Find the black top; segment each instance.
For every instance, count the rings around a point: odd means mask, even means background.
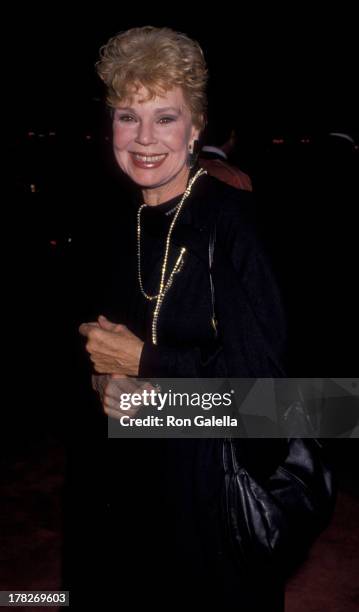
[[[140,377],[209,377],[213,376],[260,377],[281,375],[285,332],[279,297],[267,259],[257,239],[251,220],[251,194],[233,189],[208,176],[201,176],[197,180],[178,218],[173,232],[167,270],[172,269],[182,247],[186,248],[185,260],[162,304],[158,322],[158,345],[154,346],[150,340],[154,303],[146,300],[139,290],[136,255],[136,207],[132,212],[130,228],[123,233],[124,244],[118,240],[118,224],[113,224],[113,238],[106,238],[102,254],[106,272],[101,278],[101,299],[94,314],[104,313],[112,320],[124,323],[145,342],[140,365]],[[106,470],[106,485],[99,492],[97,476],[93,475],[95,495],[107,504],[105,512],[88,510],[86,525],[91,520],[95,559],[87,574],[114,597],[132,599],[134,606],[151,601],[159,610],[173,608],[181,603],[204,605],[217,600],[224,607],[238,587],[243,601],[252,601],[253,591],[248,576],[231,575],[230,562],[222,559],[223,522],[220,518],[224,477],[221,455],[221,440],[108,440],[97,452]],[[155,294],[158,290],[167,234],[179,197],[159,206],[143,208],[141,219],[141,261],[143,283],[146,293]],[[209,275],[208,244],[214,225],[217,231],[212,274],[216,293],[216,315],[219,321],[220,334],[216,338],[211,324],[212,306]]]
[[[185,247],[187,251],[184,256],[181,270],[174,275],[172,285],[166,294],[160,310],[158,325],[158,345],[164,361],[170,351],[186,352],[197,348],[200,352],[208,351],[208,347],[214,343],[214,331],[211,325],[211,301],[209,281],[208,256],[205,243],[208,237],[200,238],[204,244],[195,244],[196,252],[192,246],[191,226],[188,224],[190,213],[186,206],[191,207],[191,202],[186,200],[175,224],[170,247],[165,281],[167,281],[179,255],[181,247]],[[142,281],[146,293],[153,295],[158,293],[160,278],[164,259],[166,239],[177,206],[182,198],[178,197],[158,206],[143,208],[141,215],[141,261]],[[128,323],[135,333],[146,341],[146,354],[142,360],[140,368],[143,375],[150,375],[152,368],[156,367],[156,374],[165,376],[170,373],[158,362],[160,355],[148,356],[147,352],[153,350],[151,327],[156,300],[148,302],[139,290],[139,284],[136,276],[128,311]],[[173,376],[191,376],[195,372],[185,369],[184,362],[180,372],[171,371]],[[189,363],[188,368],[194,367]],[[198,181],[204,180],[201,176]]]

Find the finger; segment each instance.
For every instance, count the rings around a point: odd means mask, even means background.
[[[118,336],[113,339],[112,338],[97,336],[95,337],[90,331],[87,335],[88,340],[85,348],[88,353],[99,353],[108,357],[117,357],[122,351],[122,347],[123,343]],[[105,332],[101,330],[102,333],[108,334],[109,332]],[[111,332],[110,332],[112,336],[115,335]]]
[[[104,397],[103,404],[104,408],[113,410],[114,411],[120,412],[124,415],[131,415],[136,413],[140,408],[136,406],[132,406],[130,401],[125,396],[122,400],[117,395],[116,399],[109,397],[106,392]]]
[[[119,333],[117,332],[124,332],[129,331],[127,327],[124,325],[115,323],[108,320],[104,315],[100,315],[98,318],[98,322],[101,328],[107,331]]]
[[[95,351],[96,352],[91,352],[89,355],[90,360],[94,363],[104,363],[116,365],[123,366],[123,363],[117,358],[107,355],[107,354]]]
[[[104,374],[113,375],[117,374],[123,377],[127,374],[126,367],[113,358],[109,358],[97,357],[90,356],[90,360],[92,363],[95,371],[101,371],[100,373]]]
[[[127,378],[129,373],[125,367],[118,364],[112,360],[113,361],[100,361],[92,362],[94,372],[98,374],[113,376],[114,375],[120,375],[120,378]]]
[[[105,388],[104,399],[108,399],[119,403],[124,402],[128,404],[132,404],[132,397],[137,390],[130,387],[126,384],[126,380],[123,379],[119,381],[109,381]],[[137,397],[135,401],[141,401]]]
[[[78,331],[79,329],[80,334],[87,337],[91,330],[92,332],[93,328],[95,328],[99,326],[98,322],[86,322],[88,323],[83,323],[79,326]]]
[[[104,315],[100,315],[98,318],[98,322],[101,328],[107,331],[115,331],[118,326],[118,324],[114,323],[107,319]]]
[[[94,364],[94,370],[99,374],[106,374],[111,375],[117,373],[121,373],[124,377],[127,373],[126,370],[115,364],[106,364],[100,363],[102,364]]]
[[[115,358],[126,344],[126,339],[121,338],[120,334],[113,332],[109,332],[99,328],[93,328],[89,329],[82,334],[88,336],[88,341],[86,345],[86,350],[91,353],[98,352]]]
[[[112,378],[109,384],[109,389],[114,390],[120,389],[124,392],[132,394],[133,393],[139,393],[140,389],[139,385],[130,377],[123,378],[117,379],[113,378],[112,374]]]
[[[105,374],[109,374],[116,373],[116,371],[120,368],[122,367],[112,361],[96,359],[97,360],[91,359],[93,366],[95,370],[101,369],[101,373]]]
[[[92,387],[95,391],[99,393],[101,388],[103,387],[103,379],[107,376],[105,375],[96,375],[92,374],[91,379]]]
[[[101,399],[101,401],[103,401],[107,385],[110,377],[106,374],[95,374],[97,375],[92,375],[92,386],[94,390],[98,393]]]

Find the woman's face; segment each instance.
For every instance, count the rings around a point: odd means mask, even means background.
[[[158,96],[151,100],[143,101],[147,93],[146,89],[142,87],[134,96],[130,104],[123,103],[115,109],[113,124],[113,144],[116,161],[123,171],[137,184],[146,189],[156,188],[166,185],[188,171],[186,163],[190,145],[199,136],[199,130],[193,125],[190,111],[185,102],[182,89],[178,87],[173,88],[162,96]]]

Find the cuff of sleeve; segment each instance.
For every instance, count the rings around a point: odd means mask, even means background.
[[[140,359],[139,368],[139,376],[148,378],[153,377],[163,377],[163,378],[167,376],[167,367],[165,367],[163,356],[164,349],[156,346],[149,342],[145,342],[142,351]]]

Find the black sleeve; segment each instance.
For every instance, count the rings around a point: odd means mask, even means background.
[[[220,377],[227,377],[227,371],[222,348],[215,344],[212,349],[204,349],[198,346],[187,349],[177,349],[172,347],[160,346],[156,346],[149,342],[145,342],[142,352],[140,361],[139,372],[140,377],[160,377],[164,378],[177,377],[189,378],[196,377],[201,377],[203,378],[215,376]]]
[[[269,259],[256,233],[254,226],[249,219],[244,216],[239,208],[233,206],[223,210],[217,225],[217,235],[213,266],[216,311],[229,377],[275,377],[284,375],[286,354],[286,323],[279,290]]]

